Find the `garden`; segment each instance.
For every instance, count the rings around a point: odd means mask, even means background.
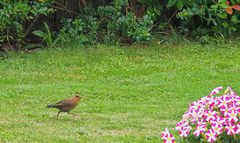
[[[240,143],[240,92],[239,88],[240,66],[240,45],[239,40],[240,24],[240,0],[217,0],[213,1],[197,0],[190,1],[184,0],[102,0],[96,1],[74,0],[75,4],[71,5],[71,1],[45,0],[35,0],[16,1],[2,0],[0,4],[0,97],[0,142],[62,142],[103,143],[107,142],[136,143],[206,143],[210,142],[219,143]],[[61,103],[65,103],[75,95],[81,99],[71,111],[59,110],[66,113],[58,114],[58,110],[46,107],[56,107]]]

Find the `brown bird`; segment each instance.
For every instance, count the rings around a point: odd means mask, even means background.
[[[73,97],[66,99],[60,101],[55,104],[51,104],[46,106],[49,108],[55,108],[59,109],[59,112],[57,114],[57,119],[59,115],[62,112],[68,112],[66,113],[70,114],[70,111],[76,107],[78,105],[81,98],[80,94],[77,92],[76,92],[74,97]]]

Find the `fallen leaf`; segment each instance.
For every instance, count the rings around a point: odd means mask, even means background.
[[[240,5],[233,5],[232,8],[238,11],[240,11]]]
[[[226,8],[225,11],[229,14],[231,15],[233,12],[232,8],[230,7],[228,8]]]

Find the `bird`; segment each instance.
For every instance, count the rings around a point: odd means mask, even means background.
[[[71,114],[70,111],[76,107],[78,105],[81,98],[80,94],[77,91],[73,97],[62,100],[54,104],[47,105],[46,107],[51,108],[55,108],[59,109],[58,113],[57,114],[57,119],[59,115],[62,112],[68,112],[66,113]]]

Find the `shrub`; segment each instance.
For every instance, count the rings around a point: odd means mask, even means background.
[[[120,27],[121,34],[125,37],[130,38],[134,41],[136,42],[149,41],[151,41],[150,40],[152,36],[150,32],[153,27],[153,21],[151,16],[149,15],[144,15],[141,19],[137,19],[133,13],[128,13],[128,14],[119,18],[118,20]]]
[[[226,37],[238,31],[239,32],[238,26],[240,22],[239,15],[240,17],[240,5],[236,5],[240,2],[238,1],[219,0],[217,1],[212,0],[206,1],[202,0],[186,1],[180,0],[184,3],[180,4],[177,4],[181,1],[176,2],[178,3],[171,2],[173,3],[170,2],[175,0],[169,0],[170,6],[174,5],[174,4],[179,6],[177,7],[181,10],[180,11],[177,15],[180,20],[181,25],[181,29],[188,29],[183,31],[186,31],[191,32],[193,36],[196,36],[201,35],[199,36],[208,35],[221,35],[222,37]]]
[[[43,22],[45,30],[43,31],[39,30],[33,31],[33,34],[41,38],[42,38],[43,42],[45,42],[46,45],[51,48],[55,48],[56,46],[56,44],[59,40],[59,38],[55,38],[48,25],[46,25],[48,24],[44,22],[44,24]],[[39,45],[33,44],[33,46],[37,46]],[[41,44],[40,46],[42,46]]]
[[[52,10],[48,8],[49,3],[51,2],[47,2],[41,3],[42,2],[21,1],[17,1],[1,0],[0,3],[0,20],[1,18],[0,27],[0,43],[8,43],[9,45],[13,45],[17,43],[22,43],[27,33],[24,32],[26,22],[32,19],[38,15],[41,14],[45,14],[45,15],[51,11]]]
[[[152,36],[150,32],[153,26],[153,21],[151,15],[147,14],[141,18],[137,18],[131,11],[125,14],[121,11],[121,6],[125,3],[115,3],[115,5],[104,6],[100,6],[95,9],[90,7],[85,8],[85,9],[79,16],[79,17],[73,20],[71,19],[67,19],[63,20],[63,27],[60,31],[60,36],[63,41],[70,41],[70,39],[74,39],[81,44],[92,44],[99,43],[110,44],[114,44],[120,42],[136,42],[149,41]]]
[[[184,113],[181,120],[176,124],[176,129],[179,133],[180,137],[182,137],[181,141],[185,143],[200,142],[234,143],[240,142],[240,98],[229,86],[222,96],[213,96],[218,94],[222,87],[218,87],[212,91],[209,95],[198,100],[194,102],[189,106],[188,111]],[[170,143],[174,142],[174,138],[166,128],[162,134],[162,138],[164,142]]]
[[[96,18],[90,16],[86,18],[88,19],[77,18],[73,20],[71,19],[64,19],[62,20],[64,24],[63,28],[60,30],[60,34],[58,35],[62,42],[76,42],[80,44],[95,44],[97,41],[98,34],[97,32],[98,28],[98,24]]]

